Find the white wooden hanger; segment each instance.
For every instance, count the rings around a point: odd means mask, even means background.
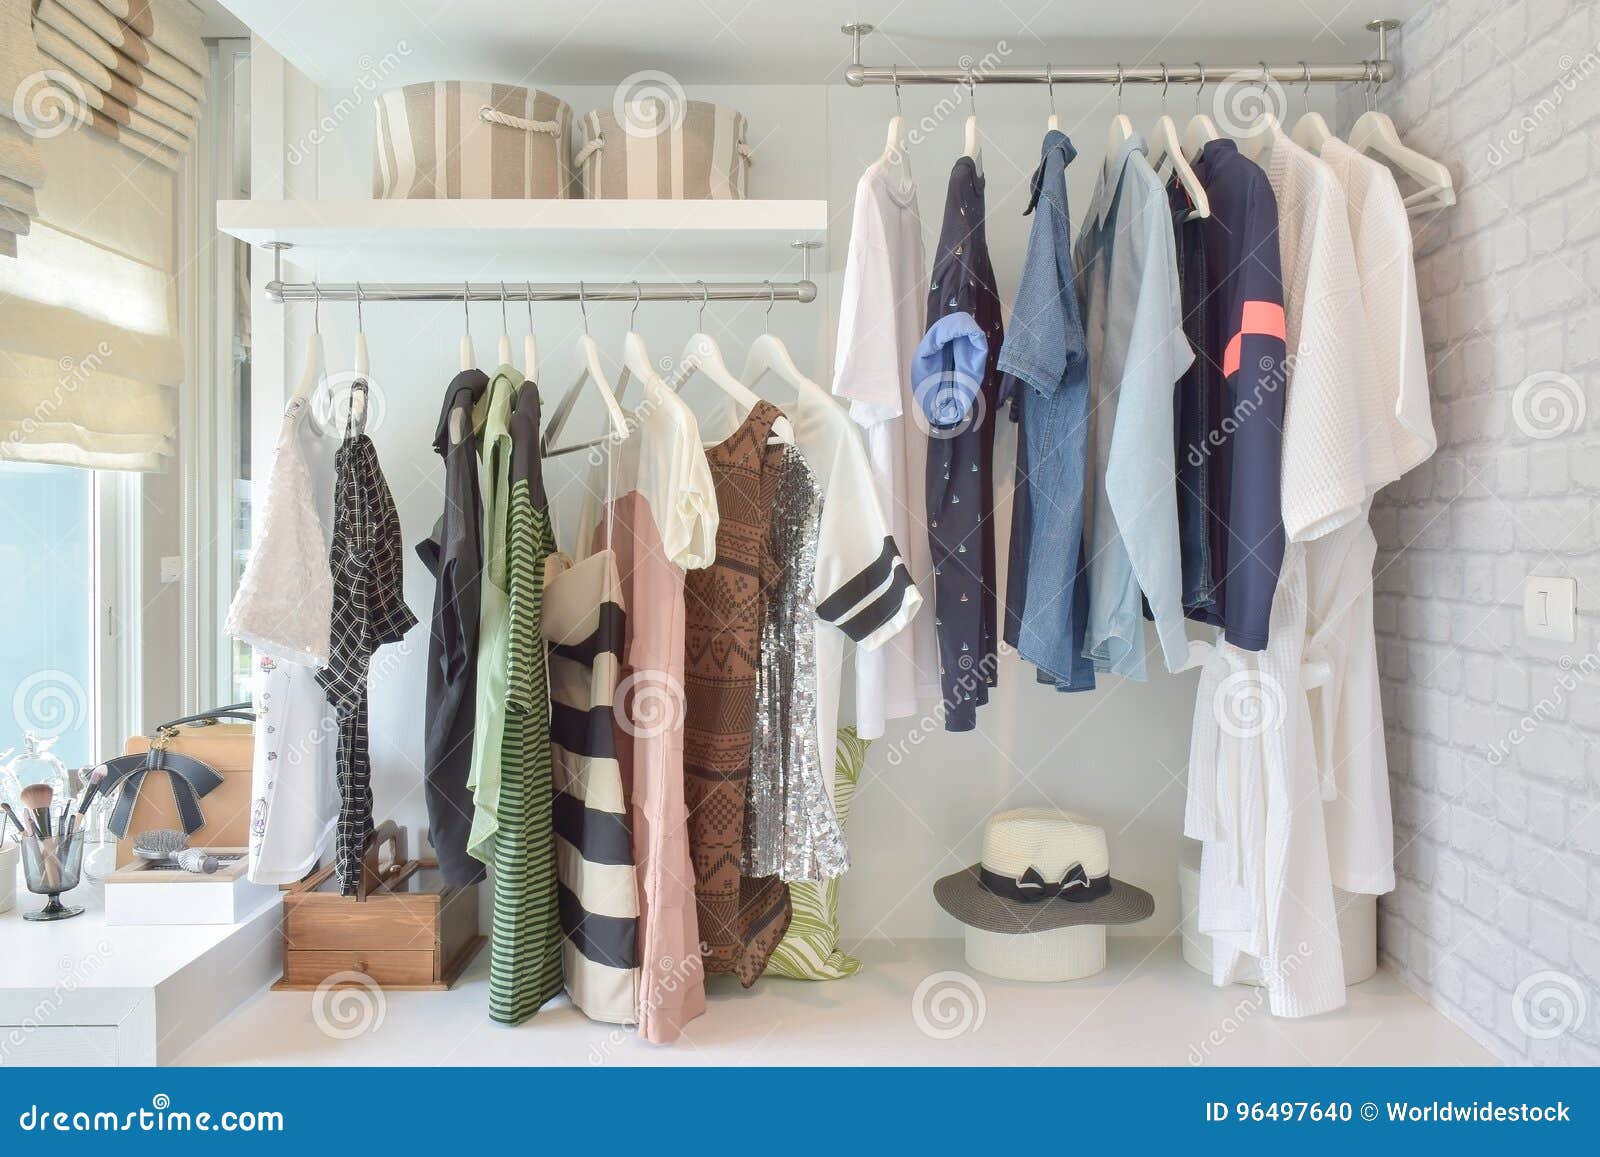
[[[978,176],[983,176],[982,152],[975,103],[975,85],[970,67],[967,72],[967,82],[971,112],[965,121],[963,154],[972,160]]]
[[[558,404],[550,419],[542,441],[546,457],[579,448],[586,448],[594,443],[585,443],[583,447],[554,448],[555,440],[571,414],[585,382],[591,382],[601,397],[607,411],[611,433],[619,438],[627,436],[627,424],[625,416],[606,377],[597,345],[590,335],[583,284],[579,282],[579,300],[583,321],[583,329],[578,345],[581,367],[578,379]]]
[[[1199,84],[1195,91],[1195,110],[1185,130],[1182,141],[1182,152],[1186,160],[1192,162],[1197,159],[1206,144],[1221,137],[1219,130],[1211,117],[1199,111],[1199,96],[1205,85],[1205,69],[1202,63],[1196,61],[1199,74]]]
[[[1053,87],[1053,66],[1047,63],[1046,68],[1046,76],[1050,113],[1047,120],[1047,131],[1059,131],[1060,126],[1054,100]]]
[[[369,379],[370,364],[368,344],[364,332],[363,308],[364,296],[361,286],[358,281],[355,286],[356,290],[357,333],[355,339],[354,378],[365,383]],[[363,389],[352,391],[350,422],[357,429],[364,429],[368,397],[368,390]]]
[[[703,314],[709,298],[704,283],[700,282],[702,293],[699,324],[701,328],[689,338],[676,371],[669,384],[674,391],[681,391],[683,385],[697,372],[702,374],[727,395],[739,407],[741,414],[747,414],[762,399],[732,375],[725,362],[717,341],[703,329]],[[793,434],[786,417],[774,423],[769,441],[793,443]]]
[[[642,296],[641,287],[635,281],[635,299],[630,313],[629,328],[623,343],[622,368],[615,389],[615,394],[619,399],[625,395],[628,382],[635,377],[641,381],[647,397],[653,389],[665,389],[666,385],[651,359],[643,338],[636,330],[636,313]]]
[[[898,189],[903,189],[915,183],[911,169],[901,95],[897,74],[897,66],[891,66],[896,103],[896,112],[889,123],[885,150],[882,157],[882,161]]]
[[[1309,66],[1305,61],[1301,61],[1304,72],[1303,92],[1306,105],[1306,110],[1296,123],[1291,133],[1291,139],[1315,155],[1320,155],[1323,145],[1333,136],[1323,116],[1309,107],[1311,80]]]
[[[770,315],[775,299],[775,292],[769,280],[769,303],[765,313],[767,322],[762,335],[751,345],[740,379],[752,387],[769,372],[801,392],[815,391],[829,397],[821,388],[797,367],[783,342],[770,332]]]
[[[508,366],[512,364],[512,348],[507,317],[507,293],[503,280],[500,284],[501,293],[500,302],[502,309],[502,328],[497,347],[497,366]]]
[[[1260,85],[1262,89],[1263,110],[1251,127],[1248,134],[1240,140],[1240,151],[1264,169],[1268,166],[1272,150],[1285,135],[1280,122],[1270,108],[1270,102],[1266,89],[1266,83],[1271,74],[1266,62],[1261,62],[1261,72]]]
[[[1193,207],[1185,218],[1186,222],[1210,216],[1209,200],[1201,183],[1185,157],[1174,120],[1167,112],[1168,71],[1164,61],[1161,65],[1163,76],[1162,103],[1163,111],[1152,133],[1152,142],[1149,162],[1159,172],[1163,162],[1170,162],[1170,167],[1184,189]]]
[[[1420,189],[1402,198],[1408,213],[1414,215],[1451,206],[1456,202],[1452,175],[1443,164],[1408,147],[1401,140],[1390,116],[1375,109],[1376,82],[1369,80],[1367,92],[1368,108],[1355,123],[1348,138],[1349,145],[1359,152],[1374,154],[1398,169],[1418,184]]]
[[[532,305],[532,291],[531,282],[525,282],[528,323],[528,332],[524,339],[523,348],[524,376],[526,381],[537,384],[539,366],[537,344],[534,328]]]
[[[313,282],[314,302],[314,328],[313,333],[308,340],[301,378],[291,400],[302,401],[310,397],[320,378],[324,356],[324,346],[320,331],[320,288]]]
[[[1123,78],[1123,71],[1120,61],[1117,65],[1117,111],[1111,122],[1108,134],[1107,163],[1117,154],[1123,144],[1134,136],[1134,130],[1131,120],[1122,112]]]
[[[459,344],[459,366],[461,371],[467,371],[476,367],[476,359],[470,335],[470,286],[464,282],[463,306],[464,310],[464,332]]]

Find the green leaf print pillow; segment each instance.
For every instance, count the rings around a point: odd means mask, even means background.
[[[853,975],[861,968],[860,961],[839,949],[838,897],[840,877],[821,883],[797,882],[790,885],[793,913],[789,929],[769,960],[765,974],[803,980],[831,980]],[[851,805],[864,765],[870,741],[860,739],[852,725],[838,730],[834,801],[841,828],[847,823]]]

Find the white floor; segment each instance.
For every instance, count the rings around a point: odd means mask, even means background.
[[[562,999],[516,1029],[492,1024],[487,1017],[487,951],[452,992],[378,994],[349,989],[329,994],[262,992],[192,1046],[179,1064],[369,1065],[666,1064],[707,1065],[908,1064],[1103,1065],[1442,1065],[1495,1063],[1489,1054],[1384,971],[1352,989],[1346,1010],[1297,1023],[1272,1019],[1257,989],[1218,990],[1180,960],[1177,940],[1111,939],[1108,970],[1093,979],[1063,985],[1034,985],[970,975],[957,940],[868,943],[860,953],[866,964],[858,976],[826,984],[764,979],[746,993],[729,977],[715,977],[708,1011],[675,1046],[649,1046],[629,1031],[590,1023]]]

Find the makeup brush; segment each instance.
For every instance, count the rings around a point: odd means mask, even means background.
[[[41,839],[49,837],[52,833],[51,809],[53,801],[53,789],[47,784],[33,784],[23,788],[20,794],[21,803],[31,814],[37,834]]]
[[[28,836],[30,831],[13,807],[8,802],[0,801],[0,807],[10,822],[17,827],[19,838]]]

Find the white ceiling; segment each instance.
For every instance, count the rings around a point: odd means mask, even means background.
[[[1404,20],[1418,11],[1426,0],[1368,0],[1376,9],[1347,0],[1154,0],[993,0],[604,0],[208,0],[228,10],[325,89],[348,87],[388,56],[400,63],[384,71],[383,86],[428,79],[463,78],[554,84],[610,84],[637,70],[658,69],[695,83],[821,83],[838,79],[849,60],[849,41],[838,28],[857,19],[877,25],[863,51],[866,63],[953,64],[965,55],[980,60],[1004,43],[1005,64],[1155,63],[1208,57],[1218,64],[1240,64],[1273,52],[1276,59],[1338,62],[1375,56],[1375,38],[1363,25],[1376,14]]]

